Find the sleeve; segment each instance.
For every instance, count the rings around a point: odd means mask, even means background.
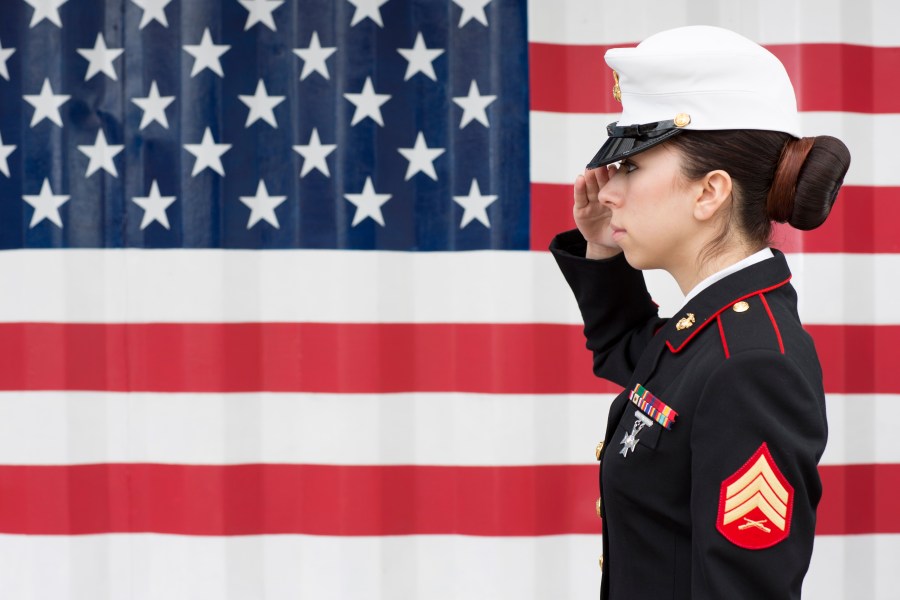
[[[799,599],[802,580],[808,568],[814,542],[816,510],[822,491],[817,465],[828,437],[823,395],[789,358],[773,350],[752,350],[727,359],[709,378],[698,404],[691,435],[692,596],[694,600],[732,599]]]
[[[555,236],[550,246],[550,250],[574,294],[583,319],[587,347],[594,355],[593,369],[595,374],[622,386],[626,385],[644,348],[664,321],[658,317],[658,307],[651,299],[646,287],[642,272],[631,267],[622,254],[605,260],[585,259],[586,243],[577,229]]]

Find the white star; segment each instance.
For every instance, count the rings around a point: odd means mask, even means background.
[[[391,98],[391,95],[385,94],[376,94],[370,77],[367,77],[361,93],[357,94],[345,93],[344,96],[347,100],[354,104],[356,108],[351,123],[352,127],[367,117],[371,118],[377,123],[382,126],[384,125],[381,113],[380,107]]]
[[[293,49],[293,52],[305,62],[299,80],[303,80],[315,70],[327,80],[330,79],[326,61],[337,49],[336,47],[321,47],[318,35],[316,31],[313,31],[309,47]]]
[[[154,19],[167,28],[168,24],[165,12],[165,7],[173,0],[130,0],[144,11],[138,29],[142,29]]]
[[[205,168],[208,167],[224,177],[225,174],[221,161],[221,156],[230,149],[233,145],[223,143],[219,144],[215,143],[209,127],[206,127],[201,144],[184,144],[185,149],[196,157],[196,161],[192,171],[192,176],[195,176]]]
[[[153,179],[149,196],[143,197],[132,197],[133,202],[145,211],[141,223],[140,229],[143,230],[155,221],[159,223],[168,230],[170,226],[167,216],[166,209],[177,200],[175,196],[161,197],[157,181]]]
[[[258,120],[262,119],[274,128],[278,127],[276,119],[273,111],[274,107],[284,101],[285,96],[269,96],[264,83],[260,78],[254,95],[239,95],[240,101],[246,105],[249,109],[245,125],[245,129]]]
[[[486,112],[486,107],[497,99],[495,95],[481,95],[478,88],[477,82],[473,79],[471,82],[468,95],[464,97],[453,97],[453,102],[464,109],[460,124],[460,129],[464,128],[471,120],[476,120],[488,128],[489,126],[488,118]]]
[[[435,81],[437,80],[432,63],[437,57],[444,53],[444,49],[428,49],[425,44],[424,39],[421,32],[418,32],[412,49],[398,49],[398,51],[408,62],[407,68],[404,80],[408,80],[415,74],[421,72],[431,79]]]
[[[238,0],[243,7],[249,12],[245,26],[245,31],[250,29],[255,23],[262,23],[268,27],[273,31],[277,31],[272,12],[284,4],[284,0]]]
[[[93,49],[77,49],[78,54],[85,58],[89,63],[84,80],[88,80],[98,73],[102,72],[113,80],[117,81],[117,75],[112,62],[123,53],[124,49],[111,49],[107,47],[102,33],[98,33]]]
[[[469,21],[473,18],[488,27],[488,23],[484,8],[491,0],[452,0],[463,10],[459,22],[459,28],[461,28]]]
[[[45,18],[62,29],[62,23],[58,11],[59,7],[68,0],[25,0],[29,5],[33,7],[34,11],[29,27],[32,28]]]
[[[366,18],[372,19],[378,26],[383,28],[383,23],[380,11],[380,7],[385,4],[388,0],[348,0],[356,9],[352,18],[351,27],[355,25]]]
[[[464,228],[475,218],[486,227],[490,229],[490,224],[486,209],[497,199],[497,195],[482,195],[477,180],[473,178],[468,196],[453,196],[453,200],[465,209],[461,220],[460,229]]]
[[[383,227],[385,224],[381,210],[381,206],[393,197],[389,194],[376,194],[370,177],[367,177],[362,193],[358,194],[344,194],[344,198],[356,206],[356,211],[351,225],[354,227],[366,218],[371,218]]]
[[[261,220],[264,220],[274,227],[279,229],[279,223],[274,210],[285,201],[288,196],[270,196],[265,185],[264,181],[260,180],[258,186],[255,196],[241,196],[239,200],[251,210],[247,225],[248,230]]]
[[[164,128],[168,129],[168,123],[165,109],[175,100],[175,96],[160,97],[156,81],[154,79],[151,84],[149,96],[141,98],[133,98],[132,102],[142,109],[143,113],[139,129],[142,130],[154,121],[160,123]]]
[[[231,45],[217,45],[213,43],[208,27],[203,34],[199,45],[183,45],[184,50],[193,56],[195,60],[191,73],[192,78],[206,68],[208,68],[221,77],[225,77],[219,58],[230,49]]]
[[[0,45],[0,76],[1,76],[8,81],[10,79],[7,65],[7,61],[11,55],[15,52],[16,48],[8,48],[4,49],[1,42]]]
[[[105,137],[104,130],[100,129],[97,134],[94,145],[79,145],[77,149],[90,158],[85,175],[86,179],[101,168],[108,173],[117,178],[117,170],[113,161],[114,157],[124,150],[124,145],[109,145]]]
[[[10,172],[7,159],[12,152],[16,149],[17,145],[3,145],[2,136],[0,136],[0,172],[10,178]]]
[[[43,220],[48,219],[62,229],[63,225],[58,208],[69,200],[70,195],[54,195],[48,180],[45,177],[39,195],[22,195],[23,200],[34,208],[34,212],[30,224],[29,228],[33,228]]]
[[[60,127],[64,127],[59,112],[59,107],[64,103],[70,99],[70,95],[54,95],[49,79],[45,78],[39,95],[24,95],[23,98],[35,108],[30,126],[33,127],[38,123],[45,118],[49,119]]]
[[[294,145],[293,149],[305,159],[300,174],[301,178],[305,176],[315,168],[327,177],[331,177],[326,159],[329,154],[335,150],[337,146],[334,144],[321,144],[319,136],[316,128],[313,128],[308,145]]]
[[[438,178],[432,162],[446,151],[442,148],[428,148],[423,132],[420,131],[417,136],[416,141],[413,148],[399,148],[398,150],[409,162],[405,178],[408,182],[417,172],[423,172],[437,182]]]

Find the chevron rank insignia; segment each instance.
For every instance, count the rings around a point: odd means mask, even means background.
[[[720,533],[730,541],[738,546],[749,549],[763,549],[774,545],[786,538],[789,534],[793,504],[794,491],[773,460],[766,443],[763,443],[750,459],[741,468],[722,483],[716,526]]]

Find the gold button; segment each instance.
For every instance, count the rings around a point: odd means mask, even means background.
[[[598,561],[600,570],[602,571],[603,570],[603,566],[604,560],[603,556],[600,556]]]
[[[734,304],[733,307],[734,312],[741,313],[746,311],[749,309],[749,305],[746,301],[741,301]]]
[[[678,113],[674,119],[674,123],[678,128],[687,126],[691,121],[691,116],[685,113]]]
[[[602,502],[600,497],[597,498],[595,507],[596,509],[596,513],[598,517],[601,517],[601,512]]]
[[[596,459],[597,460],[599,461],[601,459],[601,455],[604,444],[604,442],[600,441],[597,445],[595,449],[595,453]]]

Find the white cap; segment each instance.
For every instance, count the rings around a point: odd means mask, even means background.
[[[748,129],[778,131],[800,137],[800,127],[794,90],[783,64],[770,52],[756,43],[730,30],[709,26],[688,26],[660,32],[648,38],[633,48],[616,48],[606,51],[605,60],[617,75],[617,85],[613,92],[622,101],[623,111],[620,119],[609,127],[610,138],[588,166],[593,167],[611,163],[652,147],[682,130],[707,130]]]

